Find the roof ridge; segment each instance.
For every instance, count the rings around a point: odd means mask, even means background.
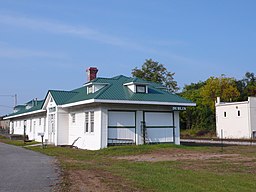
[[[112,83],[108,83],[110,84],[106,85],[106,87],[103,87],[102,90],[99,90],[100,92],[99,91],[97,95],[96,93],[95,99],[96,99],[101,96],[104,92],[112,86]],[[103,88],[104,90],[103,92]]]
[[[73,90],[69,91],[63,90],[49,90],[50,93],[51,91],[58,92],[67,92],[74,93],[78,93],[78,92]]]

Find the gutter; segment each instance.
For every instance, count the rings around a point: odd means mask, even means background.
[[[166,102],[148,101],[140,101],[122,100],[113,100],[95,99],[88,99],[90,100],[81,101],[73,103],[61,105],[62,108],[65,108],[75,106],[86,104],[93,103],[106,103],[123,104],[137,104],[144,105],[142,104],[149,105],[161,105],[178,106],[196,106],[196,103],[188,103],[170,102]]]
[[[37,110],[35,111],[29,112],[16,115],[10,116],[6,116],[8,117],[2,118],[5,120],[13,118],[20,117],[28,115],[30,115],[43,112],[47,111],[45,110]]]

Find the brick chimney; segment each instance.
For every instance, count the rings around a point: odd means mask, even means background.
[[[87,75],[87,80],[90,81],[91,81],[97,77],[97,75],[98,69],[95,67],[88,67],[90,68],[86,69]]]

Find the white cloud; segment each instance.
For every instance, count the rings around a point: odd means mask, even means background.
[[[75,36],[86,39],[99,42],[105,44],[111,45],[124,48],[154,55],[158,55],[170,58],[171,59],[189,63],[190,59],[175,53],[171,53],[167,50],[159,47],[158,46],[171,45],[182,45],[186,44],[185,42],[172,40],[173,41],[167,41],[151,42],[157,46],[149,46],[147,42],[146,44],[135,42],[131,40],[110,35],[100,32],[94,29],[83,26],[77,26],[69,24],[65,24],[55,21],[38,19],[21,16],[0,14],[0,23],[17,27],[21,27],[33,30],[38,30],[58,34],[63,34]],[[30,54],[29,50],[3,50],[3,53],[0,53],[0,56],[16,54],[16,56],[22,56]],[[32,55],[37,56],[51,56],[47,53],[41,52],[33,52],[32,50]]]
[[[97,41],[103,43],[124,47],[125,46],[136,48],[138,45],[130,43],[129,41],[125,41],[119,38],[99,32],[99,31],[83,26],[79,26],[69,25],[53,21],[42,20],[19,16],[9,15],[0,15],[0,23],[13,26],[29,28],[29,29],[36,30],[44,31],[52,33],[61,34],[65,34],[77,36],[87,39]]]

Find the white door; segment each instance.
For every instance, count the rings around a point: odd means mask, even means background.
[[[175,134],[174,129],[173,113],[171,112],[144,112],[144,123],[145,123],[144,127],[145,135],[144,133],[145,138],[145,142],[150,143],[155,143],[174,142],[174,138],[173,135]]]
[[[48,127],[49,139],[49,143],[54,143],[55,141],[55,114],[49,114],[48,119]]]
[[[108,114],[108,143],[111,144],[118,144],[135,143],[136,129],[136,124],[135,119],[136,121],[135,115],[136,117],[136,112],[134,111],[109,111]]]

